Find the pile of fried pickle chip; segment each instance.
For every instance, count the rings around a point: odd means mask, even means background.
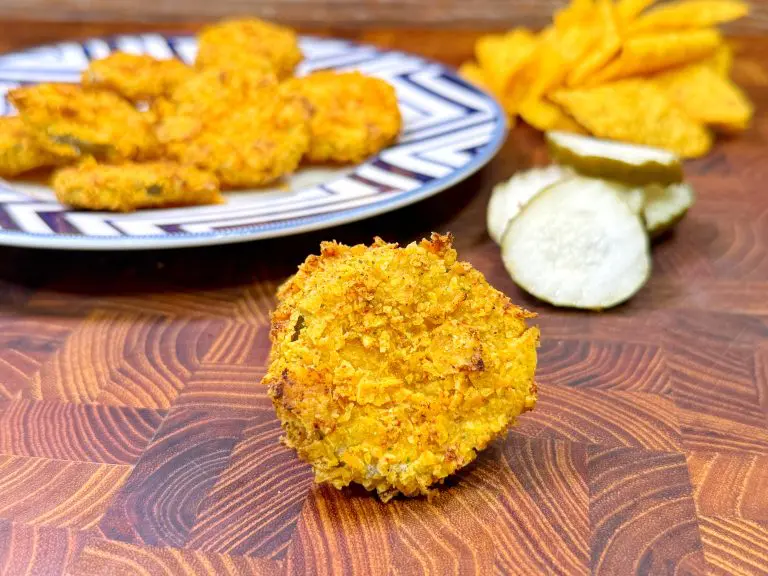
[[[476,44],[476,62],[465,63],[459,71],[466,79],[487,89],[496,96],[512,119],[518,116],[536,129],[590,133],[598,137],[665,148],[687,158],[703,156],[712,146],[713,132],[736,133],[748,128],[754,110],[747,97],[729,78],[733,52],[715,26],[746,16],[749,5],[738,0],[684,0],[652,7],[654,0],[572,0],[571,4],[555,14],[552,24],[538,34],[522,27],[503,34],[482,37]]]

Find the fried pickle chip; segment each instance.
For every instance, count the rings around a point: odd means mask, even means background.
[[[11,90],[8,95],[10,101],[19,111],[25,123],[35,131],[41,145],[53,154],[63,159],[74,159],[87,156],[110,162],[151,158],[157,154],[157,143],[148,120],[127,101],[115,93],[107,90],[87,89],[71,84],[38,84]]]
[[[87,69],[83,72],[81,82],[83,86],[109,89],[134,102],[148,101],[158,97],[169,96],[176,87],[192,75],[193,69],[177,59],[158,60],[148,55],[138,55],[121,52],[116,52],[105,58],[92,61]]]
[[[176,114],[202,116],[211,116],[228,112],[234,108],[248,103],[263,88],[277,85],[277,78],[266,62],[262,68],[212,67],[198,71],[174,90],[169,99],[169,103],[162,103],[163,107],[170,103],[170,109],[174,110]]]
[[[311,162],[325,162],[350,163],[359,162],[394,142],[401,129],[401,118],[396,93],[392,85],[381,79],[365,76],[357,72],[341,73],[322,71],[303,77],[290,80],[284,85],[286,89],[299,95],[306,100],[311,111],[310,127],[311,141],[306,157]]]
[[[684,157],[697,157],[703,155],[711,148],[712,138],[708,130],[699,122],[692,119],[671,102],[664,92],[649,80],[630,79],[592,88],[559,91],[550,96],[552,100],[563,107],[577,122],[598,137],[654,146],[673,151]]]
[[[584,133],[583,128],[563,111],[560,107],[546,100],[528,100],[521,105],[519,111],[521,118],[528,124],[539,130],[544,131],[556,130],[566,132]]]
[[[265,185],[293,172],[297,167],[309,146],[309,114],[305,100],[281,87],[270,86],[251,94],[247,103],[234,107],[226,113],[211,115],[172,115],[165,117],[157,127],[158,137],[167,156],[183,164],[190,164],[215,173],[224,188],[237,188]]]
[[[629,33],[634,35],[654,33],[677,30],[709,27],[739,19],[747,15],[749,11],[749,5],[739,0],[687,0],[662,5],[648,12],[636,20],[629,28]]]
[[[270,62],[278,78],[286,78],[291,76],[297,64],[301,61],[302,57],[295,32],[288,28],[253,18],[245,18],[226,21],[205,28],[198,37],[198,52],[195,65],[202,68],[213,66],[218,67],[229,65],[234,62],[243,64],[242,58],[263,58]]]
[[[5,116],[0,118],[0,177],[13,177],[32,170],[57,164],[57,157],[40,145],[34,131],[29,129],[19,116]]]
[[[213,174],[193,167],[179,165],[171,162],[129,163],[118,165],[99,164],[92,160],[87,160],[77,166],[60,169],[54,175],[51,183],[57,198],[61,202],[80,209],[128,212],[144,208],[153,208],[216,204],[222,202],[217,179]]]
[[[525,325],[532,315],[514,305],[504,294],[490,286],[481,273],[465,262],[459,262],[449,236],[433,234],[431,239],[401,247],[376,239],[372,246],[348,246],[324,241],[320,256],[309,256],[295,275],[278,290],[279,305],[272,316],[271,349],[268,371],[263,379],[285,432],[284,442],[313,467],[316,481],[341,488],[355,482],[376,493],[386,502],[399,493],[409,496],[428,494],[431,486],[473,461],[492,440],[504,434],[522,412],[533,409],[538,395],[534,378],[539,329]]]
[[[599,72],[589,79],[588,85],[596,85],[633,76],[646,75],[700,60],[712,54],[723,43],[720,34],[713,29],[672,32],[630,38],[623,44],[619,56]]]
[[[265,87],[278,85],[277,78],[268,62],[261,60],[261,67],[250,67],[242,68],[229,66],[221,67],[212,67],[199,70],[177,87],[169,97],[156,99],[152,102],[148,112],[151,123],[158,125],[166,118],[173,116],[186,116],[211,120],[222,115],[229,114],[232,109],[248,103],[252,96]]]
[[[601,69],[617,54],[621,47],[621,40],[618,21],[615,7],[610,0],[598,0],[597,7],[598,22],[593,32],[599,39],[592,50],[575,62],[568,73],[566,84],[571,87],[581,85],[584,80]]]
[[[660,75],[653,80],[660,87],[674,103],[678,105],[688,116],[698,121],[726,131],[740,131],[747,128],[753,115],[753,106],[744,94],[735,84],[706,65],[702,64],[685,67]]]

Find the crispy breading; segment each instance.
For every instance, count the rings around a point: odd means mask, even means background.
[[[121,52],[115,52],[105,58],[92,61],[82,75],[81,82],[83,86],[108,89],[116,92],[132,102],[150,101],[156,98],[170,95],[177,86],[187,80],[194,73],[193,69],[177,59],[156,59],[148,55],[139,55]]]
[[[428,493],[431,486],[471,462],[492,440],[505,432],[523,411],[533,409],[536,399],[535,369],[538,329],[525,326],[531,314],[512,304],[506,296],[489,285],[481,273],[465,262],[459,262],[450,237],[433,234],[430,239],[401,248],[377,238],[372,246],[322,243],[320,256],[310,256],[278,291],[279,304],[272,316],[270,364],[264,380],[286,434],[283,441],[313,466],[316,480],[340,488],[354,482],[379,493],[385,502],[398,493],[412,496]]]
[[[341,73],[322,71],[308,76],[291,80],[285,84],[286,88],[302,95],[309,103],[312,112],[311,123],[311,142],[307,157],[309,161],[318,163],[331,162],[350,163],[362,161],[392,143],[400,132],[402,121],[394,88],[384,80],[366,76],[357,72]]]
[[[58,159],[42,147],[35,136],[34,131],[30,130],[18,116],[6,117],[0,117],[0,177],[13,177],[37,168],[55,165]]]
[[[191,164],[216,173],[223,187],[234,188],[265,185],[293,172],[297,167],[309,144],[308,112],[305,101],[279,87],[270,86],[251,93],[246,103],[212,114],[193,115],[177,114],[164,117],[156,131],[167,156],[184,164]]]
[[[270,62],[275,73],[281,78],[291,77],[296,66],[303,59],[295,31],[288,28],[253,18],[244,18],[225,21],[205,28],[198,36],[198,52],[195,65],[201,68],[210,67],[219,67],[236,61],[242,67],[243,59],[264,58]]]
[[[115,93],[107,90],[87,89],[71,84],[39,84],[14,89],[9,92],[9,100],[19,111],[25,123],[35,131],[39,141],[48,151],[63,159],[73,159],[88,156],[111,162],[151,158],[158,153],[157,142],[151,127],[146,118],[127,101]]]
[[[214,174],[192,167],[179,165],[171,162],[129,163],[118,165],[99,164],[90,158],[77,166],[60,169],[54,174],[51,184],[60,202],[82,209],[128,212],[138,209],[215,204],[222,202],[217,179]]]
[[[177,87],[168,98],[161,98],[152,103],[151,110],[155,121],[161,121],[164,117],[180,115],[211,119],[222,114],[227,114],[233,109],[248,103],[262,88],[278,85],[277,78],[268,63],[262,60],[262,67],[241,68],[228,66],[206,68],[198,71]]]

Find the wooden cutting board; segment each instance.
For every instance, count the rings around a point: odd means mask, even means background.
[[[540,135],[524,127],[515,128],[499,157],[478,175],[440,196],[389,215],[315,234],[238,246],[144,254],[69,254],[0,249],[0,574],[362,574],[768,574],[768,160],[768,73],[765,68],[768,38],[742,38],[735,76],[759,106],[754,128],[741,137],[721,142],[707,158],[687,164],[687,172],[700,197],[676,232],[654,247],[654,275],[645,289],[628,305],[599,315],[558,311],[520,294],[503,270],[498,251],[485,233],[485,210],[491,185],[521,168],[547,162]],[[453,231],[460,254],[516,301],[541,314],[540,402],[503,441],[497,442],[429,501],[400,499],[386,505],[358,490],[339,491],[313,485],[309,468],[278,443],[280,431],[264,389],[259,386],[268,351],[268,319],[275,288],[324,239],[366,243],[375,235],[404,243],[434,231]],[[468,56],[477,33],[380,30],[357,35],[361,38],[457,62]],[[50,39],[69,30],[50,27],[39,33]],[[105,31],[94,24],[86,33]]]

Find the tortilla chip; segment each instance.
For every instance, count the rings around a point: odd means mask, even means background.
[[[713,29],[672,32],[630,38],[624,44],[618,57],[590,79],[587,83],[592,86],[615,80],[641,75],[647,75],[702,59],[711,55],[723,43],[720,34]]]
[[[530,30],[519,28],[502,35],[491,35],[480,38],[476,45],[476,57],[491,90],[503,96],[512,78],[519,71],[532,55],[538,43],[536,36]]]
[[[652,10],[636,20],[628,30],[632,35],[698,28],[704,28],[739,19],[747,15],[749,11],[749,5],[739,0],[687,0],[685,1],[666,4]]]
[[[567,70],[567,65],[557,46],[556,34],[547,34],[546,40],[540,41],[536,48],[515,76],[511,79],[503,96],[504,107],[517,113],[521,104],[526,101],[541,99],[546,93],[560,86]]]
[[[699,157],[711,149],[712,136],[705,126],[689,117],[672,103],[661,89],[648,80],[631,79],[597,87],[558,91],[549,97],[556,103],[562,106],[568,114],[593,134],[598,137],[664,148],[675,152],[684,157]]]
[[[635,19],[638,15],[653,4],[654,4],[656,0],[619,0],[616,4],[616,12],[620,22],[625,23],[629,23]]]
[[[691,118],[705,124],[730,132],[742,131],[748,127],[753,115],[753,106],[743,92],[729,80],[720,75],[710,67],[704,64],[699,64],[668,72],[654,79],[655,84],[661,88],[671,100]]]
[[[554,130],[579,133],[585,133],[584,129],[563,111],[560,107],[545,100],[528,100],[521,105],[519,110],[521,118],[529,125],[539,130],[544,131]]]
[[[564,8],[556,12],[553,18],[554,26],[559,30],[565,30],[573,27],[582,25],[591,19],[594,9],[593,0],[573,0],[570,4]]]
[[[619,33],[616,9],[610,0],[598,0],[597,11],[599,20],[594,29],[593,34],[599,39],[597,45],[587,54],[575,62],[568,75],[566,84],[571,87],[580,85],[588,77],[604,67],[616,54],[621,49],[621,39]]]
[[[733,61],[733,49],[728,44],[724,43],[709,57],[701,61],[701,63],[709,67],[718,74],[724,77],[729,77],[732,69]]]
[[[475,62],[465,62],[459,67],[458,72],[459,76],[471,83],[483,89],[490,90],[490,88],[484,72]]]

